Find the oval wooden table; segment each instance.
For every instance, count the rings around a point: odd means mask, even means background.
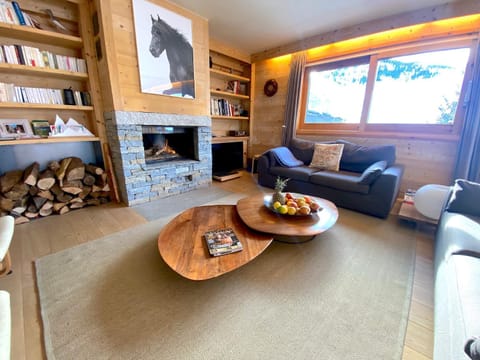
[[[330,201],[325,199],[309,196],[313,199],[323,208],[321,211],[304,216],[281,215],[270,210],[264,205],[270,203],[272,195],[259,194],[241,199],[237,202],[237,211],[241,219],[248,227],[262,232],[273,234],[275,240],[298,243],[310,240],[315,236],[331,228],[336,222],[338,218],[338,208]],[[303,196],[300,194],[292,193],[293,196],[298,197]]]
[[[182,212],[163,228],[158,237],[158,246],[160,254],[165,262],[175,271],[182,276],[192,280],[204,280],[213,278],[236,269],[250,262],[265,250],[274,239],[271,235],[258,232],[247,227],[239,217],[234,205],[213,205],[195,207]],[[232,228],[243,246],[243,250],[233,253],[215,257],[210,255],[203,236],[205,232],[222,228]]]

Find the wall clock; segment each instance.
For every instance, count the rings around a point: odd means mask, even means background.
[[[264,91],[265,95],[269,97],[274,96],[278,89],[278,84],[275,79],[271,79],[267,81],[266,82],[264,86]]]

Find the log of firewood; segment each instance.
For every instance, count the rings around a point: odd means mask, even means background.
[[[54,160],[49,162],[47,167],[54,172],[55,172],[60,168],[60,164],[59,162]]]
[[[95,175],[101,175],[105,172],[104,171],[103,169],[92,164],[86,164],[85,166],[85,170],[89,173]]]
[[[83,189],[83,185],[81,181],[79,180],[74,180],[72,181],[64,181],[63,186],[61,186],[62,190],[67,193],[75,195],[79,194],[82,190]]]
[[[35,162],[25,169],[23,177],[25,185],[26,184],[32,186],[36,185],[37,180],[39,172],[39,163]]]
[[[47,210],[52,209],[53,205],[53,201],[48,200],[48,201],[45,202],[40,209],[41,210]]]
[[[77,197],[73,198],[69,203],[70,204],[81,202],[83,202],[83,200],[81,198]]]
[[[54,209],[51,208],[47,209],[42,209],[39,211],[39,215],[43,217],[44,217],[48,216],[52,214],[53,210]]]
[[[14,205],[15,202],[11,199],[5,198],[1,196],[0,197],[0,210],[7,212],[11,211],[13,209]]]
[[[43,190],[38,192],[37,196],[44,198],[48,200],[54,200],[54,196],[50,190]]]
[[[85,176],[82,181],[83,181],[84,184],[88,186],[93,186],[91,185],[95,184],[96,180],[95,176],[92,175],[87,173],[86,172]]]
[[[39,190],[37,186],[32,186],[31,188],[30,186],[29,192],[30,196],[36,196],[38,194]]]
[[[15,217],[14,223],[17,225],[29,222],[30,221],[27,217],[23,216],[17,216],[19,217]]]
[[[24,213],[24,216],[30,219],[37,218],[38,216],[38,212],[30,212],[28,211]]]
[[[37,187],[41,190],[49,190],[55,183],[55,177],[53,171],[47,168],[42,172],[40,174],[37,183]]]
[[[24,206],[20,206],[18,207],[14,207],[11,211],[11,215],[16,216],[20,216],[26,211],[26,207]]]
[[[92,187],[90,186],[84,186],[83,190],[78,195],[78,196],[80,199],[84,199],[91,193],[92,189]]]
[[[67,205],[66,203],[58,202],[54,202],[53,204],[53,208],[54,212],[58,213],[61,209]]]
[[[107,184],[108,184],[107,178],[107,174],[105,173],[97,177],[95,183],[98,187],[102,188]]]
[[[60,215],[62,215],[70,211],[70,208],[67,206],[65,206],[61,208],[59,212]]]
[[[10,171],[5,173],[5,174],[0,177],[0,192],[3,193],[9,192],[22,178],[23,174],[23,170],[13,170],[15,171]]]
[[[28,205],[26,212],[28,212],[32,213],[37,211],[37,209],[35,205],[33,204],[29,204],[31,205]]]
[[[36,210],[40,210],[43,205],[44,205],[47,200],[46,198],[41,198],[43,197],[35,196],[37,197],[33,197],[32,200],[36,209]]]
[[[59,180],[60,186],[63,184],[63,180],[65,176],[65,173],[72,159],[73,158],[65,158],[60,162],[60,166],[55,172],[55,174],[58,180]]]
[[[71,209],[76,209],[83,208],[86,204],[83,202],[76,202],[69,205],[70,210]]]
[[[85,174],[85,166],[83,162],[80,158],[74,157],[72,157],[70,163],[67,168],[65,172],[65,176],[64,180],[68,181],[81,180],[84,178]]]
[[[66,193],[62,191],[63,192],[59,195],[58,195],[55,197],[58,202],[59,202],[67,203],[73,199],[72,195],[66,194]]]
[[[29,186],[23,183],[18,183],[12,187],[10,191],[4,193],[4,197],[5,197],[12,200],[18,200],[22,198],[28,194],[29,190]]]
[[[49,190],[54,196],[58,196],[64,193],[62,189],[60,187],[58,183],[55,183]]]

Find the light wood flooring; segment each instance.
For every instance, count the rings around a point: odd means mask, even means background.
[[[148,222],[133,210],[120,204],[111,204],[77,210],[61,216],[53,216],[17,226],[10,250],[13,264],[13,273],[0,279],[0,289],[9,291],[11,296],[12,316],[12,359],[44,359],[41,322],[33,261],[37,258],[111,234],[130,227],[136,226]],[[433,229],[428,226],[418,226],[416,233],[416,257],[413,293],[402,360],[423,359],[432,359],[433,347],[433,266],[432,261],[433,247],[432,243]],[[215,181],[213,185],[229,191],[254,194],[260,190],[251,174],[243,171],[241,178],[221,183]]]

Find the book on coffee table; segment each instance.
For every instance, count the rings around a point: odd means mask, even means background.
[[[241,251],[243,247],[241,243],[232,228],[225,228],[223,229],[218,229],[206,232],[204,236],[210,255],[215,256],[219,256],[229,254],[235,252]]]

